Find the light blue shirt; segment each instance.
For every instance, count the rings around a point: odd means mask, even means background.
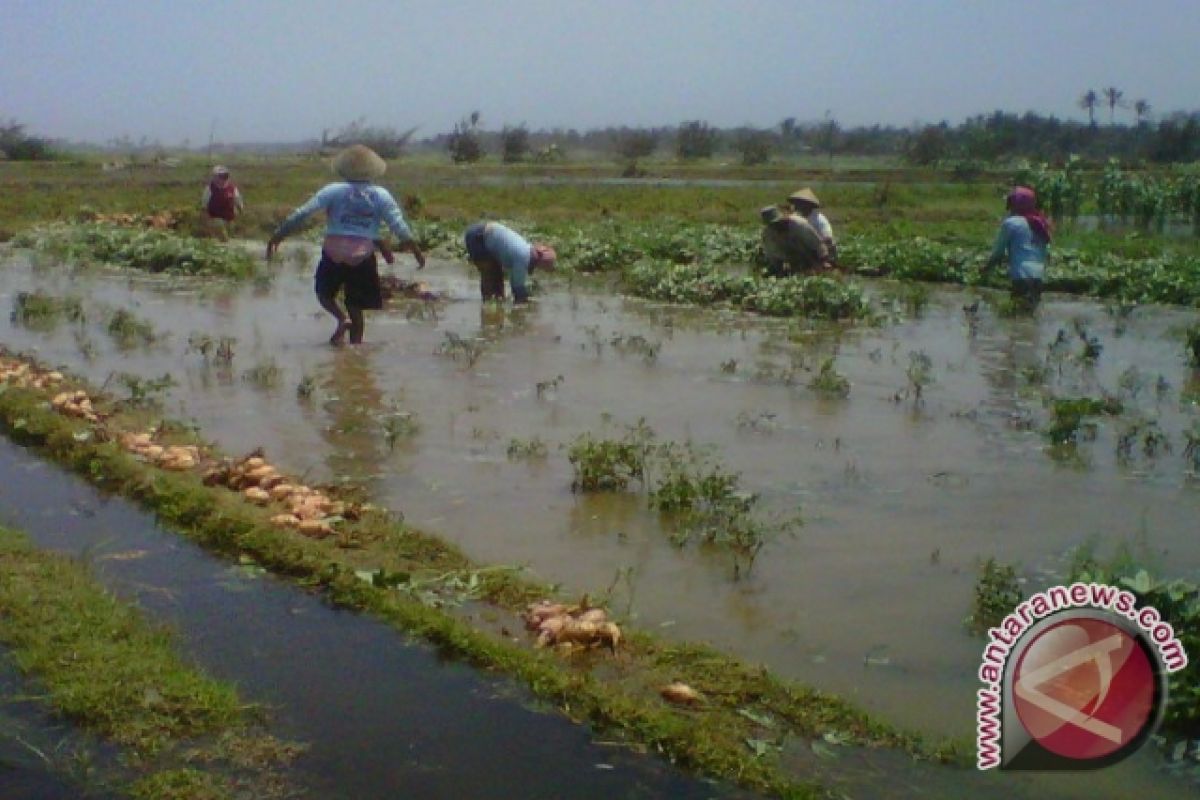
[[[379,238],[379,226],[385,223],[400,243],[412,241],[413,235],[392,195],[385,188],[366,182],[340,182],[326,185],[304,204],[293,211],[277,229],[276,235],[281,238],[296,230],[307,218],[323,208],[327,213],[326,235],[362,237],[373,240]]]
[[[488,222],[484,231],[483,238],[487,251],[507,270],[519,272],[523,275],[527,273],[532,254],[531,244],[523,237],[511,229],[497,222]]]
[[[521,299],[527,295],[526,287],[532,255],[532,247],[529,241],[511,229],[497,222],[486,222],[482,238],[484,247],[489,255],[498,262],[508,274],[514,297]]]
[[[1048,243],[1035,236],[1027,220],[1021,216],[1014,215],[1006,218],[1002,223],[989,263],[999,263],[1007,254],[1008,266],[1008,275],[1011,280],[1043,280],[1048,252]]]

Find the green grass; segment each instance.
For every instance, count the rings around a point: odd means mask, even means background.
[[[146,800],[232,798],[233,773],[240,770],[240,779],[280,781],[270,773],[297,753],[296,746],[276,742],[272,757],[252,765],[234,764],[228,754],[217,750],[221,742],[240,741],[262,753],[272,739],[255,732],[257,711],[241,701],[233,686],[213,680],[180,657],[173,632],[148,622],[137,608],[103,589],[86,566],[61,555],[35,550],[21,533],[0,527],[0,636],[17,668],[42,690],[43,699],[54,711],[76,725],[123,748],[125,767],[106,781],[129,785],[135,796]],[[211,771],[177,768],[183,759],[211,761]]]

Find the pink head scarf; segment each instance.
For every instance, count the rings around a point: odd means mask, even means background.
[[[1048,244],[1051,239],[1051,223],[1037,208],[1036,194],[1030,187],[1018,186],[1013,189],[1007,197],[1008,207],[1013,214],[1024,217],[1029,224],[1035,235]]]
[[[532,245],[531,252],[531,263],[540,269],[550,270],[554,268],[556,260],[556,253],[554,249],[547,245],[541,243]]]

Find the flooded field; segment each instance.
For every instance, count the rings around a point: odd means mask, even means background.
[[[433,305],[404,300],[368,316],[367,346],[337,350],[325,344],[332,327],[311,294],[311,262],[297,255],[278,265],[272,284],[240,287],[68,269],[7,250],[0,257],[0,305],[30,291],[81,299],[86,321],[29,327],[12,321],[2,341],[116,392],[155,392],[152,382],[169,372],[177,383],[164,396],[165,414],[191,421],[229,453],[262,446],[276,463],[311,480],[360,482],[375,501],[402,512],[410,522],[455,542],[478,562],[521,565],[573,592],[608,593],[612,609],[665,636],[706,641],[786,675],[847,696],[892,722],[934,734],[970,735],[981,641],[964,632],[980,558],[1018,563],[1033,587],[1056,582],[1072,548],[1095,540],[1101,553],[1132,540],[1170,576],[1200,576],[1200,483],[1186,472],[1183,435],[1200,417],[1200,376],[1185,365],[1178,329],[1196,321],[1195,313],[1161,308],[1111,311],[1090,302],[1049,298],[1035,318],[1001,319],[972,293],[935,289],[923,309],[875,327],[814,327],[655,304],[552,286],[526,309],[481,307],[476,286],[463,265],[433,259],[422,277],[450,299]],[[728,553],[672,546],[642,493],[577,495],[564,447],[582,433],[617,436],[641,418],[662,439],[704,445],[776,514],[802,514],[804,527],[768,542],[748,575],[736,580]],[[1047,453],[1045,392],[1064,397],[1120,395],[1127,413],[1099,420],[1096,435],[1067,460]],[[1167,792],[1147,753],[1092,783],[1064,783],[1055,796],[1095,796],[1096,786]],[[119,308],[152,325],[155,342],[133,345],[109,333]],[[845,399],[822,395],[807,386],[830,357],[852,386]],[[1121,440],[1135,420],[1166,438],[1171,450]],[[234,338],[228,365],[198,352],[201,338]],[[545,442],[545,457],[510,458],[510,443]],[[915,353],[928,356],[928,376],[914,378]],[[895,289],[881,283],[871,291],[884,306]]]
[[[331,607],[320,598],[273,579],[255,564],[227,564],[158,527],[150,514],[121,499],[115,499],[5,440],[0,442],[0,523],[20,526],[38,546],[84,558],[109,588],[179,632],[187,655],[210,673],[234,683],[246,701],[263,705],[276,735],[307,747],[288,773],[288,791],[277,796],[356,800],[410,797],[533,798],[753,798],[749,793],[687,775],[662,760],[593,741],[590,730],[553,713],[541,713],[522,686],[441,658],[428,644],[409,641],[378,621]],[[117,753],[72,759],[72,752],[90,752],[61,720],[41,720],[15,701],[0,704],[0,797],[37,800],[86,796],[104,800],[96,785],[102,770],[84,771],[83,765],[112,767]],[[36,770],[44,761],[76,768],[81,786],[63,786]],[[0,698],[19,698],[32,689],[0,666]]]

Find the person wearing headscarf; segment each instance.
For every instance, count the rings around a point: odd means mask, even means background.
[[[809,222],[795,215],[786,213],[776,206],[768,206],[760,209],[760,216],[764,225],[761,235],[761,247],[768,266],[768,275],[781,276],[798,273],[810,273],[825,270],[828,265],[828,252],[820,236]]]
[[[1008,214],[1001,224],[994,246],[985,268],[991,268],[1007,260],[1008,276],[1012,283],[1012,295],[1034,306],[1040,301],[1051,238],[1051,224],[1037,208],[1036,193],[1030,188],[1018,185],[1006,196],[1006,206]]]
[[[830,262],[837,263],[837,247],[832,227],[826,216],[820,211],[821,203],[813,191],[806,187],[795,192],[788,197],[788,202],[796,215],[804,219],[815,229],[825,245]]]
[[[529,294],[527,283],[528,276],[535,268],[552,269],[556,261],[556,252],[549,245],[532,243],[516,232],[501,223],[490,221],[483,221],[470,225],[463,235],[469,261],[480,271],[480,285],[482,300],[505,299],[505,273],[507,273],[512,290],[513,302],[519,304],[528,302]]]
[[[223,240],[228,238],[227,226],[234,221],[237,215],[244,210],[244,202],[239,189],[231,178],[230,170],[226,166],[218,165],[213,168],[210,179],[203,192],[201,204],[210,223],[217,227],[218,236]]]
[[[307,218],[321,210],[326,212],[326,226],[321,256],[315,275],[315,291],[320,305],[338,321],[330,343],[341,346],[348,332],[351,345],[362,343],[365,327],[364,310],[381,308],[383,302],[381,281],[375,256],[381,226],[386,225],[398,241],[398,249],[413,253],[420,270],[425,264],[425,258],[392,194],[374,183],[386,172],[386,162],[372,150],[362,145],[352,145],[337,154],[331,164],[333,170],[342,180],[327,185],[294,211],[278,227],[267,244],[267,259],[272,258],[282,240],[300,227]],[[338,293],[344,290],[345,310],[338,304]],[[384,256],[390,260],[390,252],[384,248]]]

